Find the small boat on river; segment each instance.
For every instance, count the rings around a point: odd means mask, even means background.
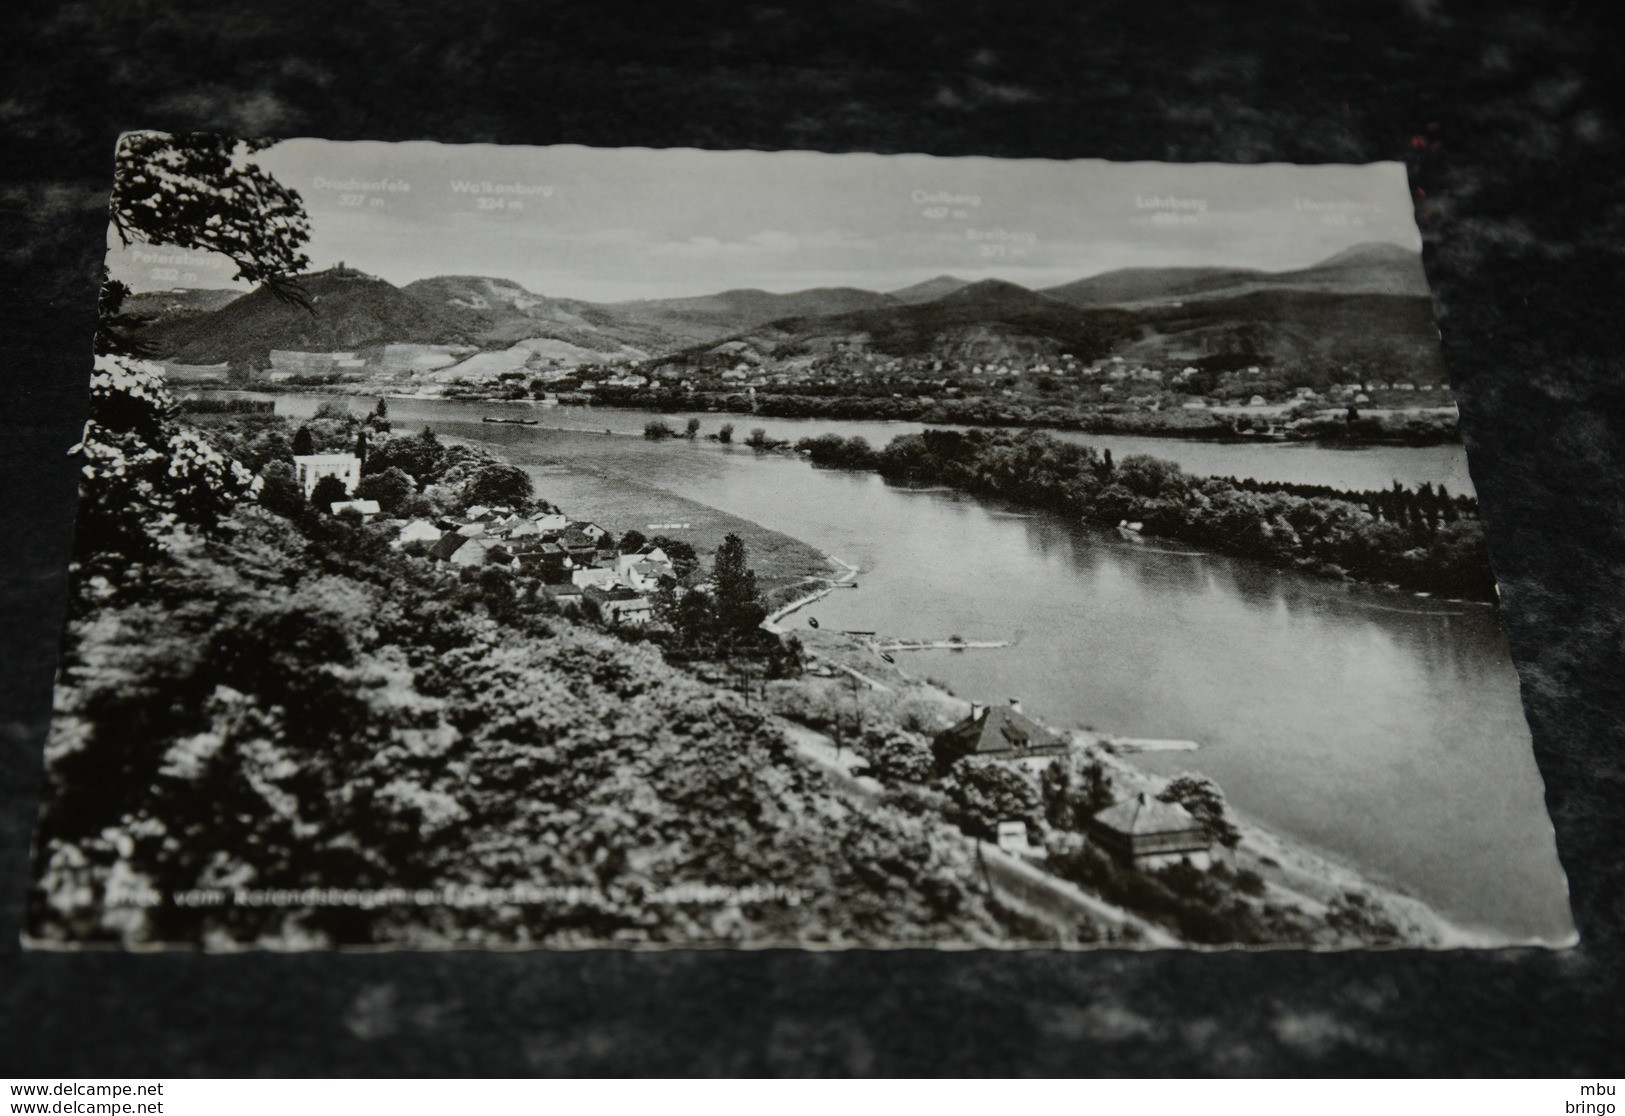
[[[482,418],[482,422],[490,424],[533,426],[538,425],[540,420],[533,418],[507,418],[487,416]]]

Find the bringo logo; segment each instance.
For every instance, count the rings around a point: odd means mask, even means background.
[[[1610,1101],[1587,1100],[1565,1102],[1565,1114],[1584,1114],[1584,1116],[1609,1116],[1616,1112],[1616,1105]],[[1579,1086],[1579,1092],[1582,1097],[1603,1097],[1616,1095],[1616,1086],[1597,1083]]]

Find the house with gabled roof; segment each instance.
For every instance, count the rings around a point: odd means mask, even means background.
[[[675,569],[669,562],[644,559],[630,566],[622,572],[622,578],[628,586],[641,592],[652,592],[659,588],[663,579],[669,578],[675,581]]]
[[[590,537],[579,531],[572,529],[560,533],[555,541],[565,549],[573,561],[578,565],[591,564],[595,559],[597,552],[597,545]]]
[[[571,583],[583,589],[592,588],[606,590],[618,585],[618,577],[613,569],[578,566],[571,571]]]
[[[617,572],[624,574],[632,567],[643,561],[652,561],[669,565],[670,559],[666,552],[661,548],[652,544],[646,544],[633,552],[622,553],[617,556],[616,563]]]
[[[945,769],[959,759],[969,757],[976,760],[1014,760],[1067,754],[1070,742],[1022,714],[1019,700],[1012,698],[1007,706],[984,706],[974,702],[969,716],[937,734],[933,742],[933,753],[939,769]]]
[[[523,539],[510,544],[515,556],[515,568],[520,572],[539,577],[549,583],[570,581],[571,560],[563,548],[556,543],[531,539]]]
[[[1099,845],[1122,863],[1139,869],[1154,869],[1185,861],[1200,869],[1210,868],[1212,839],[1205,827],[1182,806],[1152,797],[1144,792],[1093,814],[1088,826],[1090,835]]]
[[[571,521],[565,516],[556,512],[539,512],[532,516],[531,520],[542,533],[562,532],[570,527]]]
[[[495,540],[477,537],[468,539],[467,544],[459,548],[450,559],[451,564],[459,566],[470,566],[483,565],[491,560],[491,551],[495,545]],[[511,554],[499,560],[512,562]],[[506,552],[497,547],[499,555]]]
[[[549,584],[545,586],[544,591],[548,597],[552,598],[561,608],[570,609],[578,608],[584,599],[584,590],[570,582],[565,582],[561,584]]]
[[[613,596],[599,605],[603,616],[615,625],[641,626],[652,622],[654,617],[653,602],[644,596]]]
[[[448,531],[436,541],[430,545],[427,556],[430,560],[449,561],[469,542],[469,537],[454,531]]]

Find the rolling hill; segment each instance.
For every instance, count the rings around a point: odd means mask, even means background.
[[[815,288],[780,294],[754,289],[730,289],[713,295],[604,304],[599,309],[614,317],[624,327],[635,326],[663,330],[690,345],[716,341],[779,319],[821,317],[895,305],[892,296],[854,288]]]
[[[121,308],[121,313],[131,320],[149,326],[165,320],[211,312],[223,307],[245,294],[244,289],[192,288],[178,288],[173,290],[145,292],[128,295]]]
[[[1430,292],[1419,254],[1393,244],[1369,243],[1354,246],[1305,269],[1272,275],[1274,285],[1285,288],[1345,294],[1379,294],[1428,297]]]
[[[1369,293],[1369,288],[1405,289],[1407,281],[1395,262],[1356,252],[1289,276],[1291,285],[1272,286],[1252,280],[1269,274],[1201,269],[1115,273],[1092,289],[1102,304],[1084,306],[996,279],[969,284],[935,300],[815,317],[785,318],[735,335],[720,345],[695,346],[677,358],[689,365],[732,364],[748,352],[755,360],[865,348],[890,356],[915,356],[979,362],[1069,354],[1087,362],[1111,354],[1153,366],[1281,366],[1325,381],[1346,365],[1381,367],[1394,376],[1432,383],[1443,378],[1430,299],[1403,293]]]
[[[1392,376],[1434,382],[1445,379],[1430,299],[1393,294],[1349,294],[1310,290],[1264,289],[1224,298],[1203,299],[1126,311],[1138,336],[1118,348],[1118,355],[1152,365],[1228,363],[1329,370],[1347,364],[1385,368]]]
[[[703,364],[737,360],[743,352],[764,359],[861,347],[883,353],[978,361],[1070,354],[1085,361],[1112,354],[1154,363],[1381,363],[1439,380],[1436,331],[1418,254],[1393,245],[1364,243],[1306,268],[1283,272],[1222,268],[1138,268],[1113,271],[1036,292],[995,278],[971,283],[946,274],[888,294],[839,286],[781,293],[739,288],[704,296],[601,304],[537,294],[508,279],[444,275],[399,287],[353,270],[334,269],[300,278],[312,302],[308,311],[261,289],[220,304],[231,292],[168,292],[132,298],[146,324],[139,337],[175,363],[264,368],[270,351],[345,352],[383,344],[459,345],[505,355],[493,363],[529,367],[669,355],[674,362]],[[470,374],[493,362],[472,360]]]
[[[992,360],[1022,355],[1057,355],[1064,351],[1086,359],[1107,353],[1122,317],[1112,312],[1087,316],[1071,305],[1001,280],[983,280],[929,302],[888,305],[834,315],[783,318],[734,337],[759,353],[816,353],[856,344],[890,355],[930,355],[949,359]],[[718,350],[695,350],[683,355],[691,361]]]
[[[463,322],[383,280],[349,269],[336,268],[300,277],[299,284],[310,301],[308,309],[278,297],[268,289],[260,288],[213,311],[156,321],[141,332],[140,339],[164,359],[191,365],[230,364],[243,367],[266,368],[271,349],[337,353],[385,343],[469,344],[474,338]]]
[[[890,292],[890,297],[900,303],[909,304],[933,301],[946,296],[971,285],[970,281],[960,279],[950,275],[942,275],[916,284]]]
[[[1085,308],[1112,306],[1137,307],[1176,300],[1234,297],[1261,290],[1290,290],[1352,295],[1376,294],[1425,297],[1429,293],[1419,254],[1388,243],[1367,243],[1352,247],[1306,268],[1280,272],[1219,268],[1133,268],[1116,270],[1043,290],[1045,295]]]
[[[1141,305],[1242,289],[1269,275],[1265,272],[1239,269],[1209,268],[1129,268],[1119,269],[1044,290],[1046,296],[1083,308]]]
[[[510,280],[471,276],[443,276],[409,282],[402,290],[458,320],[478,342],[487,347],[510,345],[532,339],[551,339],[579,349],[611,355],[645,355],[685,343],[686,338],[628,320],[594,303],[539,295]]]

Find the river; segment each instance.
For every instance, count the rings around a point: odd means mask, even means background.
[[[707,443],[625,437],[613,455],[593,454],[595,471],[683,496],[796,537],[859,567],[858,590],[833,594],[787,621],[921,638],[1012,639],[1016,646],[1000,650],[910,652],[899,664],[971,698],[1017,698],[1042,721],[1134,736],[1195,739],[1197,753],[1137,755],[1133,761],[1157,772],[1198,771],[1217,779],[1236,808],[1274,829],[1425,899],[1453,921],[1505,941],[1566,941],[1572,932],[1566,892],[1505,638],[1494,609],[1328,582],[1149,541],[1135,542],[1049,514],[1030,514],[950,492],[895,489],[876,476],[815,469],[796,458]],[[1081,440],[1173,459],[1189,470],[1352,487],[1444,480],[1454,492],[1470,492],[1461,448],[1330,450],[1312,446],[1226,445],[1113,437]],[[405,427],[427,422],[451,436],[494,441],[522,464],[569,459],[582,434],[479,424],[493,404],[393,399],[390,415]],[[751,419],[703,416],[708,431],[724,420],[786,438],[830,430],[882,443],[910,424]],[[528,409],[549,426],[641,432],[642,412]],[[277,396],[281,413],[307,416],[325,396]],[[555,497],[569,507],[569,477],[560,476]]]
[[[1117,460],[1132,454],[1146,454],[1174,461],[1189,473],[1319,485],[1358,490],[1388,488],[1396,478],[1412,488],[1424,482],[1446,485],[1453,494],[1473,494],[1465,451],[1459,443],[1433,446],[1333,449],[1309,443],[1261,442],[1221,443],[1120,434],[1100,435],[1050,429],[1047,433],[1062,440],[1110,449]],[[637,410],[509,403],[476,405],[482,415],[535,418],[548,427],[641,434],[647,421],[659,419],[681,429],[691,417],[700,420],[702,433],[712,433],[726,422],[735,425],[735,438],[742,441],[751,429],[762,428],[770,438],[791,441],[826,433],[864,437],[879,447],[897,436],[928,428],[920,422],[779,418],[700,412],[661,413]],[[397,400],[391,406],[432,409],[433,401]]]

